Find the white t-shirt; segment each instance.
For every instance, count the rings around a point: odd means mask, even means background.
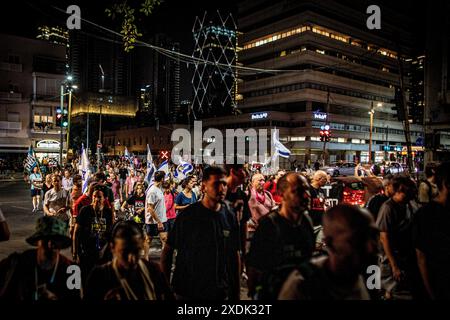
[[[156,224],[156,222],[151,215],[147,210],[149,204],[152,204],[156,213],[158,217],[162,224],[167,221],[165,202],[164,195],[161,189],[154,184],[147,193],[145,204],[146,211],[145,214],[145,224]]]
[[[47,191],[45,195],[43,204],[47,206],[52,214],[57,214],[58,210],[69,205],[70,203],[70,199],[69,197],[70,195],[68,191],[62,188],[60,191],[56,192],[54,188],[53,188],[48,191]]]
[[[72,177],[68,177],[70,178],[68,179],[64,177],[62,179],[62,186],[65,190],[69,191],[72,188],[73,184],[73,179]]]

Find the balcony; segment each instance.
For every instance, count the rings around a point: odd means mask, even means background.
[[[0,91],[0,100],[13,101],[19,102],[22,101],[22,93],[2,91]]]
[[[1,71],[16,72],[22,72],[22,64],[17,64],[5,62],[0,62],[0,69]]]
[[[0,121],[0,130],[11,130],[20,131],[22,127],[22,122],[3,121],[2,121]]]

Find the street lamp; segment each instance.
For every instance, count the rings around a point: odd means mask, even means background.
[[[374,113],[375,113],[373,101],[372,102],[371,109],[368,113],[370,116],[370,128],[369,147],[369,164],[372,164],[372,141],[373,125],[373,121]],[[382,105],[382,103],[377,103],[377,107],[381,107]]]
[[[72,95],[73,90],[79,89],[77,85],[72,85],[70,86],[69,87],[69,94],[68,113],[68,117],[67,136],[67,152],[69,148],[70,129],[71,119]]]
[[[78,88],[69,83],[74,79],[70,74],[66,79],[61,82],[60,95],[60,108],[62,117],[60,125],[60,149],[59,162],[62,166],[63,160],[63,145],[64,141],[63,136],[63,129],[67,124],[67,147],[68,147],[70,127],[71,100],[72,98],[72,89]],[[63,120],[65,113],[66,115],[66,110],[64,110],[64,96],[69,95],[68,111],[67,114],[68,120],[66,124]],[[65,93],[66,86],[69,88],[69,92]]]

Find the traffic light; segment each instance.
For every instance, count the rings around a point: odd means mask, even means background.
[[[329,129],[325,131],[326,134],[325,135],[326,141],[329,142],[331,141],[331,132]]]
[[[320,141],[327,142],[331,141],[331,135],[330,126],[328,125],[324,125],[326,126],[321,126],[320,137]]]
[[[56,126],[59,127],[61,126],[62,122],[63,115],[62,112],[61,108],[58,107],[56,110]]]
[[[65,108],[63,111],[62,118],[62,126],[65,128],[69,127],[68,126],[68,112]]]

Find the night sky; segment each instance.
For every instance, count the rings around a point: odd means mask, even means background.
[[[51,26],[56,25],[65,26],[68,15],[55,9],[51,6],[56,6],[64,10],[73,3],[81,7],[81,17],[118,31],[118,25],[105,15],[105,8],[110,7],[112,3],[118,3],[118,0],[13,0],[7,2],[3,2],[0,11],[0,32],[35,38],[38,26],[45,25]],[[205,11],[212,13],[219,9],[221,13],[232,13],[237,21],[237,3],[243,0],[226,0],[222,1],[212,0],[164,0],[162,4],[156,8],[152,15],[138,22],[141,32],[145,35],[141,38],[144,42],[154,33],[165,33],[180,44],[181,52],[190,55],[193,51],[193,42],[192,29],[196,16],[202,16]],[[376,4],[393,6],[396,11],[402,11],[408,15],[413,16],[418,23],[411,27],[417,27],[417,39],[419,43],[423,43],[423,25],[424,19],[419,16],[425,12],[421,5],[404,0],[398,1],[392,1],[378,0],[374,1],[364,0],[354,0],[360,5]],[[181,99],[190,98],[191,89],[190,85],[191,75],[184,65],[182,68]],[[130,3],[139,3],[144,0],[129,0]]]

